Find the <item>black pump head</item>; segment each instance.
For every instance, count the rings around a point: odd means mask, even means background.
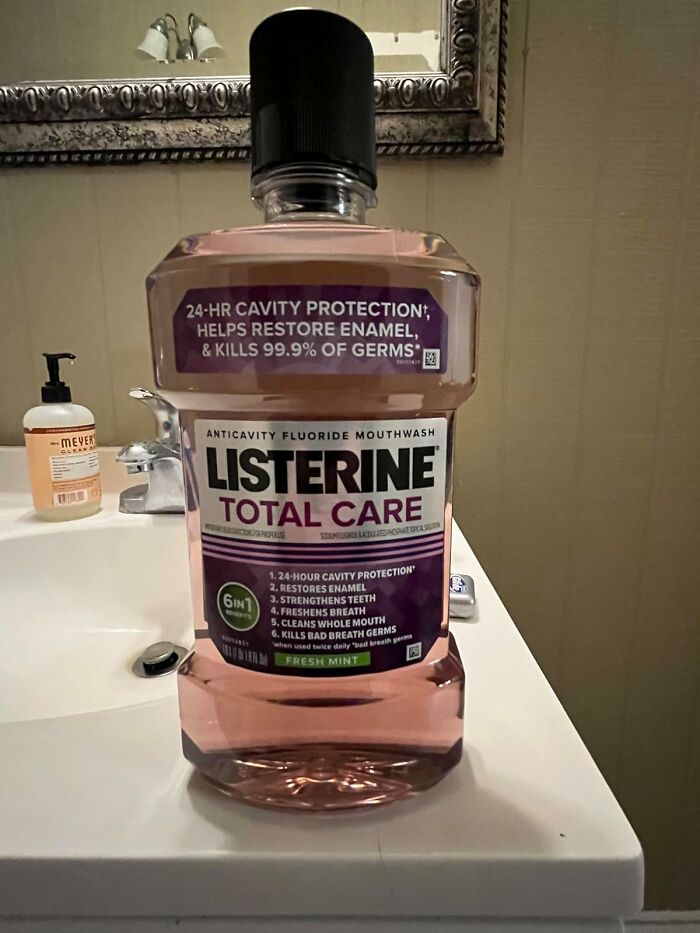
[[[59,369],[59,361],[63,359],[73,360],[77,357],[71,353],[45,353],[42,355],[46,358],[49,378],[47,382],[41,387],[41,394],[42,402],[46,403],[57,402],[70,402],[72,398],[70,387],[63,382],[60,378]]]

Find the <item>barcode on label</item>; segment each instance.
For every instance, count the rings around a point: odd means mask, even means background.
[[[423,369],[439,369],[440,367],[441,352],[439,348],[430,349],[424,348],[423,351]]]
[[[81,489],[67,492],[59,492],[54,494],[54,505],[64,505],[80,503],[86,501],[88,497],[87,490]]]
[[[408,645],[406,651],[406,660],[408,661],[417,660],[421,658],[422,654],[422,644],[419,642]]]

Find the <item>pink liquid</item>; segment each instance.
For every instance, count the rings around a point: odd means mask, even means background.
[[[454,410],[473,391],[475,380],[477,275],[438,236],[316,220],[279,223],[185,238],[149,278],[149,300],[156,380],[162,391],[180,410],[188,485],[197,491],[192,459],[196,418],[228,418],[240,421],[295,420],[360,420],[446,416],[452,428]],[[459,761],[462,747],[465,673],[447,626],[447,583],[449,568],[451,503],[451,452],[450,448],[445,516],[445,580],[441,634],[421,662],[385,672],[338,677],[279,675],[248,670],[225,661],[210,638],[204,616],[200,517],[194,494],[187,517],[196,637],[195,650],[178,673],[184,754],[193,764],[226,793],[256,805],[302,810],[341,809],[399,800],[434,784]],[[305,285],[314,283],[427,288],[449,317],[449,355],[446,373],[361,375],[185,374],[176,370],[171,321],[173,312],[187,289],[241,285]]]

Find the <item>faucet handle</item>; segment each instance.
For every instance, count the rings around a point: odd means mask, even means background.
[[[122,448],[116,455],[116,461],[125,465],[128,473],[145,472],[152,470],[156,462],[168,458],[173,458],[175,452],[172,447],[165,445],[158,441],[150,440],[134,442]]]
[[[156,440],[162,444],[173,449],[180,445],[180,430],[178,410],[165,399],[156,393],[146,388],[136,387],[129,391],[130,397],[140,401],[152,410],[157,424]]]

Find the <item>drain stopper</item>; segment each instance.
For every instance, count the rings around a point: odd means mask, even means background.
[[[187,653],[186,649],[168,641],[160,641],[147,646],[132,665],[132,672],[138,676],[147,678],[161,675],[174,671]]]

